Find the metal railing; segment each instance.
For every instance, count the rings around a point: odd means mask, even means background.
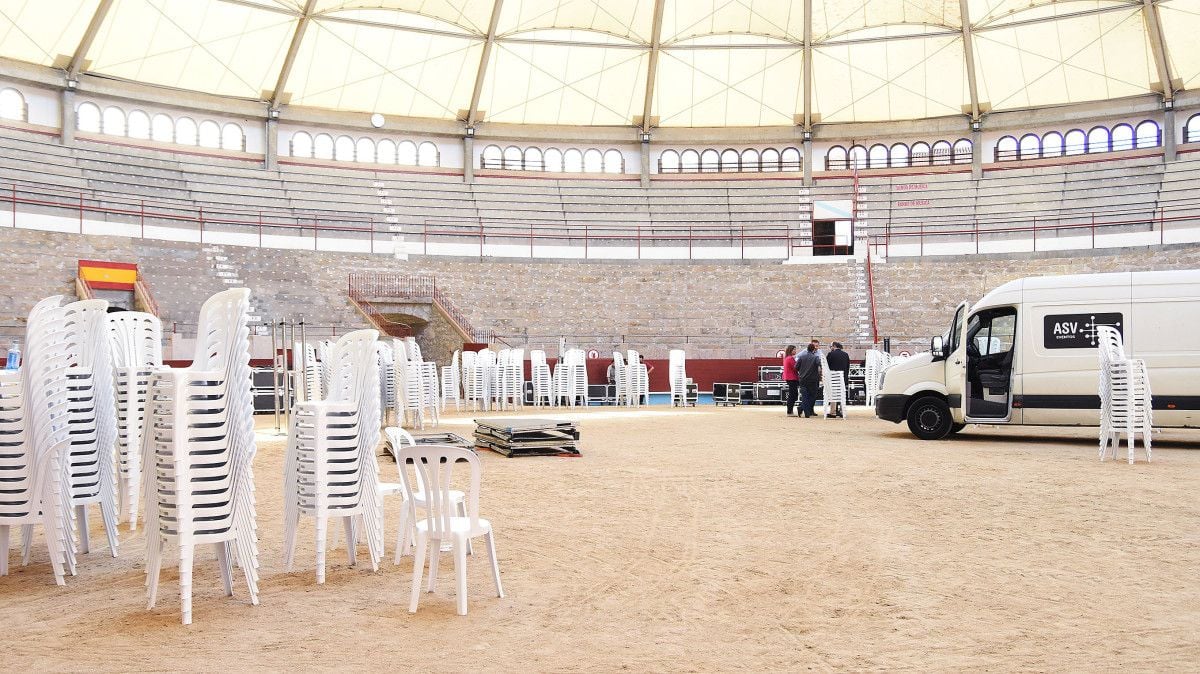
[[[348,278],[348,293],[351,299],[369,306],[374,301],[397,302],[428,302],[444,314],[451,323],[466,337],[478,343],[492,343],[496,337],[492,331],[475,327],[461,310],[438,285],[434,277],[426,275],[376,273],[351,273]]]

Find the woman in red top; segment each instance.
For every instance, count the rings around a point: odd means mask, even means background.
[[[791,416],[798,397],[799,384],[798,377],[795,366],[795,353],[796,349],[795,345],[787,345],[782,363],[783,371],[783,378],[786,383],[788,388],[786,401],[787,409],[787,415]]]

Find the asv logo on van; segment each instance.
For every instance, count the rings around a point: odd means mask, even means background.
[[[1095,348],[1097,344],[1097,326],[1110,326],[1123,334],[1123,315],[1119,313],[1089,313],[1085,314],[1065,314],[1044,316],[1044,347],[1048,349],[1083,348]]]

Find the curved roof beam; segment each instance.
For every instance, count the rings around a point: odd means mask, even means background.
[[[1148,30],[1153,55],[1162,87],[1163,102],[1173,101],[1174,87],[1170,71],[1170,63],[1162,37],[1160,17],[1154,0],[1143,0],[1143,14]]]
[[[101,0],[97,6],[87,27],[66,69],[66,79],[71,80],[76,79],[82,67],[84,61],[113,3],[113,0]]]
[[[268,105],[269,111],[277,108],[288,80],[306,30],[312,15],[316,0],[307,0],[299,18],[277,79],[276,85],[271,95]]]
[[[651,38],[650,52],[648,62],[641,129],[641,133],[648,133],[651,126],[651,116],[659,57],[662,46],[661,37],[665,0],[655,0]]]
[[[980,110],[977,85],[975,60],[974,56],[972,31],[969,10],[969,0],[960,0],[960,13],[962,20],[963,51],[969,89],[971,112],[971,121],[977,123],[980,119]]]
[[[466,123],[468,128],[475,126],[478,115],[478,108],[492,48],[496,40],[496,35],[504,0],[495,0],[489,23],[488,30],[481,54],[467,116]]]
[[[1062,20],[1119,11],[1128,11],[1137,8],[1141,3],[1137,0],[1126,0],[1121,4],[1097,7],[1059,14],[1053,14],[1009,21],[1003,20],[1030,10],[1023,10],[1010,14],[982,20],[973,26],[973,32],[983,32],[987,30],[994,30]],[[1063,5],[1082,0],[1062,0]]]

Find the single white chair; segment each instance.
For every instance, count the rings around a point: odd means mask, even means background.
[[[289,572],[293,566],[298,523],[302,515],[315,517],[316,527],[316,577],[318,585],[325,582],[327,533],[329,517],[343,518],[349,563],[356,564],[356,538],[360,521],[365,532],[372,569],[377,571],[383,552],[383,514],[378,484],[378,468],[375,450],[379,438],[380,414],[377,330],[360,330],[343,335],[334,346],[332,364],[332,387],[326,400],[298,403],[293,410],[289,431],[285,468],[284,563]]]
[[[401,558],[411,552],[415,538],[416,509],[427,510],[426,491],[421,481],[421,475],[417,473],[417,490],[412,501],[402,499],[394,560],[395,565],[400,564]],[[405,446],[416,446],[416,441],[408,432],[396,427],[385,428],[385,440],[388,444],[393,457],[398,457]],[[401,481],[393,482],[381,482],[379,486],[381,496],[404,493]],[[464,493],[458,490],[451,490],[449,499],[459,507],[458,515],[466,516]],[[397,461],[398,478],[403,469]],[[467,552],[471,552],[469,543]]]
[[[162,335],[161,322],[155,315],[139,312],[120,312],[107,315],[109,342],[113,357],[118,431],[118,502],[121,515],[128,522],[130,531],[136,530],[141,486],[141,455],[149,379],[151,374],[162,367]]]
[[[226,596],[232,596],[232,571],[234,562],[244,571],[252,605],[258,605],[258,565],[253,465],[256,450],[250,381],[248,317],[250,290],[236,287],[214,295],[200,309],[195,356],[189,368],[158,371],[150,377],[143,465],[155,469],[146,473],[145,485],[148,610],[155,606],[165,543],[175,541],[179,549],[179,576],[183,624],[192,622],[192,567],[196,545],[213,544]]]
[[[486,538],[489,559],[498,597],[504,597],[499,570],[492,527],[488,520],[479,518],[479,494],[481,478],[480,460],[474,452],[463,448],[441,445],[407,447],[397,457],[404,496],[407,501],[414,502],[417,494],[422,493],[427,507],[424,518],[416,521],[416,543],[410,612],[415,613],[418,607],[426,554],[429,550],[429,569],[428,592],[435,591],[442,542],[449,540],[453,552],[456,581],[457,614],[467,615],[466,565],[469,540],[481,536]],[[458,462],[467,462],[470,471],[469,486],[465,493],[466,516],[459,515],[462,509],[454,504],[454,492],[451,488],[453,470]],[[408,466],[410,462],[417,478],[410,477]]]

